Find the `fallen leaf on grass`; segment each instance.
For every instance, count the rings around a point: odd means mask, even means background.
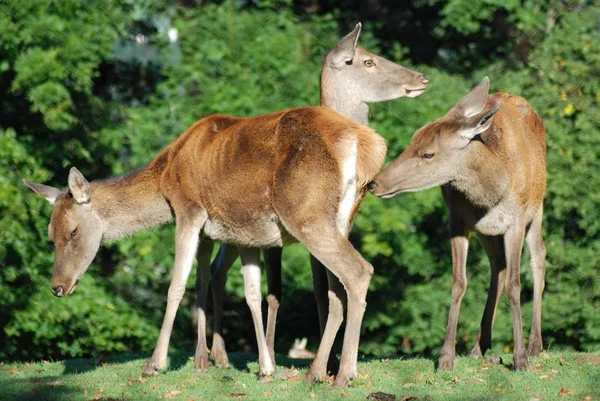
[[[346,397],[347,393],[344,389],[341,393],[341,397],[344,398]]]
[[[195,399],[194,398],[190,398],[185,401],[195,401]]]
[[[175,398],[182,393],[180,392],[182,391],[175,390],[172,390],[165,392],[163,395],[164,398]]]
[[[387,372],[384,372],[385,375],[391,378],[395,376]]]
[[[263,394],[266,398],[267,397],[271,396],[271,392],[267,391],[264,391]]]
[[[397,400],[395,395],[381,392],[377,392],[375,393],[371,393],[367,395],[367,400],[384,401],[393,401]]]
[[[44,360],[42,361],[44,365],[50,365],[50,362],[46,360]]]
[[[538,371],[542,369],[542,364],[540,363],[535,364],[533,367],[530,368],[531,371]]]
[[[564,355],[562,352],[559,357],[560,364],[563,365],[564,365],[566,361],[565,360]]]
[[[526,386],[522,389],[525,391],[527,391],[531,390],[532,387],[530,386]]]
[[[588,395],[589,396],[584,397],[583,400],[584,401],[591,401],[592,399],[592,397]]]
[[[158,389],[158,385],[156,384],[155,383],[152,387],[152,389],[157,390]]]
[[[314,391],[311,391],[310,397],[312,398],[310,399],[315,399],[316,397],[316,393],[315,395]]]
[[[231,393],[231,397],[238,399],[242,399],[247,397],[247,394],[241,393]]]
[[[560,394],[571,394],[572,392],[573,391],[569,389],[564,387],[561,387],[560,392]]]
[[[550,376],[546,375],[542,375],[541,374],[540,379],[545,380],[550,380],[553,378]]]
[[[15,368],[8,370],[8,373],[11,374],[18,374],[22,373],[17,369],[19,368]]]
[[[367,381],[366,387],[369,388],[373,385],[372,384],[370,380],[368,383]]]
[[[418,396],[413,394],[409,394],[401,398],[399,401],[407,401],[411,400],[418,399]]]

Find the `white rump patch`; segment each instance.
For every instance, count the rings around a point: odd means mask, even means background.
[[[337,226],[341,233],[345,236],[349,233],[349,221],[356,198],[357,190],[357,141],[353,140],[350,144],[348,155],[342,164],[342,176],[343,190],[337,216]]]

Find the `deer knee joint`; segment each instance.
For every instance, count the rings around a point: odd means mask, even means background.
[[[269,294],[267,297],[267,302],[270,307],[273,308],[277,309],[280,305],[280,301],[281,297],[278,297],[272,294]]]

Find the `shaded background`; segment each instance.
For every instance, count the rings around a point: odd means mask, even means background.
[[[600,350],[600,161],[600,8],[595,1],[440,0],[390,1],[377,0],[213,1],[98,0],[93,2],[24,0],[0,3],[0,359],[17,360],[73,357],[153,350],[164,310],[173,254],[173,226],[151,230],[104,247],[72,296],[60,300],[50,293],[53,251],[46,234],[51,206],[20,183],[22,177],[64,188],[70,166],[77,166],[90,180],[125,173],[150,161],[156,153],[198,118],[217,112],[245,116],[319,102],[319,74],[323,54],[360,21],[364,23],[361,46],[427,74],[431,81],[428,91],[416,100],[404,99],[371,106],[371,124],[389,141],[389,160],[401,152],[416,129],[443,114],[486,74],[491,78],[492,91],[506,91],[527,98],[546,122],[549,172],[544,225],[548,257],[543,323],[545,349]],[[375,268],[362,334],[361,353],[376,356],[418,355],[437,356],[443,340],[450,297],[451,265],[447,216],[439,188],[386,200],[367,196],[356,221],[351,239]],[[310,349],[317,348],[318,326],[307,253],[300,244],[284,249],[284,298],[279,317],[277,351],[286,352],[296,337],[308,336]],[[473,240],[468,265],[469,288],[462,304],[457,351],[466,353],[474,343],[485,300],[490,268],[480,246]],[[227,287],[225,334],[229,350],[254,351],[254,336],[238,267],[233,267]],[[177,318],[171,347],[194,351],[193,277]],[[494,334],[494,351],[511,351],[512,328],[506,296],[501,302]],[[523,255],[524,330],[530,327],[532,287],[527,252]]]

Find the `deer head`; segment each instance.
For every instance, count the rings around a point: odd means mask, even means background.
[[[454,106],[445,116],[430,123],[421,128],[414,134],[410,144],[403,153],[379,173],[369,185],[370,190],[374,195],[385,198],[389,198],[399,193],[417,191],[448,183],[454,180],[467,170],[467,157],[472,150],[472,142],[475,137],[489,128],[493,121],[494,116],[500,107],[500,102],[490,109],[483,110],[486,104],[489,90],[489,79],[486,77]]]
[[[68,179],[68,191],[62,191],[53,187],[22,180],[26,185],[54,205],[48,231],[49,238],[55,245],[55,258],[53,271],[52,292],[55,296],[62,297],[70,294],[74,291],[79,280],[91,263],[100,246],[103,230],[102,220],[94,209],[92,204],[90,184],[74,166],[70,171]]]
[[[333,49],[325,55],[322,79],[323,90],[330,88],[340,92],[340,97],[347,99],[354,99],[366,103],[386,101],[402,97],[415,98],[424,92],[429,82],[426,76],[421,73],[409,69],[368,52],[357,44],[362,25],[358,23],[353,31],[339,41]]]

